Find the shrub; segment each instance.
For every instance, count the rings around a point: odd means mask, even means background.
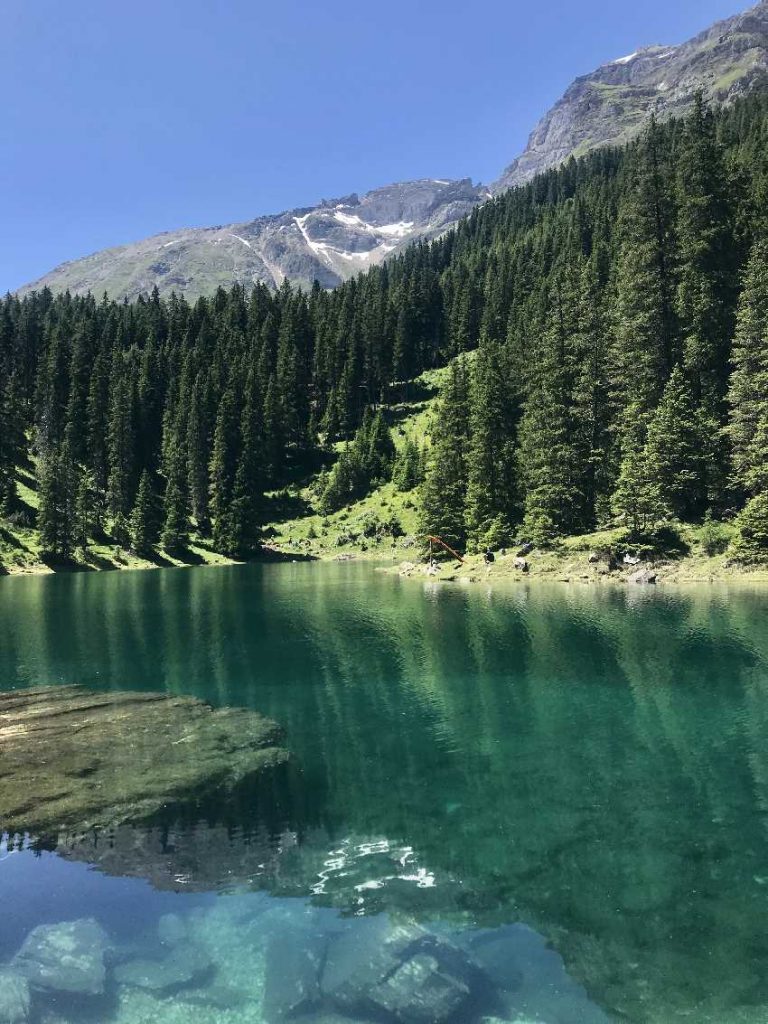
[[[705,554],[709,556],[719,555],[726,551],[731,540],[732,530],[724,524],[713,520],[708,513],[699,531],[699,541]]]

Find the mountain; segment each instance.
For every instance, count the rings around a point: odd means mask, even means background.
[[[109,249],[63,264],[32,284],[20,290],[20,294],[47,286],[57,293],[67,289],[74,294],[109,292],[110,297],[133,299],[157,286],[161,294],[180,292],[192,298],[238,282],[248,286],[260,280],[276,287],[286,278],[309,287],[316,278],[323,287],[331,287],[381,261],[415,238],[434,238],[489,196],[488,189],[473,185],[471,180],[426,179],[378,188],[359,197],[355,194],[279,214],[219,227],[182,229],[157,235],[142,241]]]
[[[75,294],[108,292],[111,297],[133,299],[157,286],[161,294],[184,292],[190,299],[236,282],[248,285],[261,281],[277,287],[285,278],[308,287],[317,279],[323,287],[331,287],[380,262],[418,238],[435,238],[490,196],[522,183],[573,155],[578,157],[600,146],[622,144],[636,136],[653,111],[661,118],[685,112],[698,90],[716,104],[725,103],[768,81],[768,0],[762,0],[755,8],[716,24],[688,42],[675,46],[651,46],[604,64],[595,71],[577,79],[534,129],[526,148],[490,188],[464,180],[425,179],[397,184],[282,213],[218,227],[181,229],[103,251],[63,264],[18,293],[49,286],[54,293],[68,290]]]
[[[762,0],[758,5],[744,13],[717,23],[691,40],[678,46],[651,46],[604,64],[595,71],[578,78],[535,128],[522,155],[512,162],[491,188],[496,193],[526,182],[540,172],[557,165],[571,155],[579,156],[600,146],[622,144],[637,134],[652,112],[661,118],[685,112],[698,90],[716,104],[727,102],[768,81],[768,0]]]

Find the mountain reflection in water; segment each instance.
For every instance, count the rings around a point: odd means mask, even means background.
[[[218,991],[219,1013],[229,1013],[222,988],[238,990],[244,1001],[236,1019],[288,1019],[286,1013],[318,1020],[539,1020],[545,1024],[593,1020],[754,1024],[768,1020],[767,846],[768,594],[745,590],[697,589],[661,592],[534,586],[487,592],[481,588],[429,589],[376,575],[368,567],[299,565],[11,581],[0,584],[0,671],[8,689],[55,681],[192,694],[215,704],[252,707],[282,723],[301,770],[273,803],[246,789],[105,833],[60,837],[53,855],[13,854],[0,864],[0,885],[14,928],[2,941],[0,959],[9,961],[36,923],[97,917],[112,941],[157,951],[159,922],[170,911],[185,919],[184,944],[205,936],[213,967],[198,986]],[[376,996],[326,994],[314,965],[327,963],[333,945],[336,980],[357,948],[388,948],[393,955],[365,983]],[[151,999],[162,993],[162,1020],[189,1005],[190,983],[150,996],[126,967],[119,982],[110,961],[111,997],[131,1004],[113,1012],[151,1019]],[[88,873],[88,892],[60,913],[24,913],[32,892],[61,887],[56,871],[80,871],[78,860],[102,870]],[[297,988],[316,994],[288,1011],[241,994],[269,977],[270,954]],[[493,947],[512,975],[500,985],[479,962]],[[8,866],[16,856],[32,863],[7,904]],[[117,921],[105,907],[129,889],[134,910]],[[242,902],[259,908],[246,928],[224,920]],[[179,938],[188,971],[196,961]],[[544,960],[555,973],[545,983]]]

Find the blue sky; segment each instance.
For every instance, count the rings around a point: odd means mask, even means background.
[[[99,0],[4,0],[0,34],[0,94],[4,99],[0,125],[0,293],[29,281],[65,260],[174,227],[227,223],[413,177],[466,177],[489,182],[521,149],[535,121],[577,75],[646,44],[683,41],[715,20],[749,7],[749,0],[560,0],[488,0],[481,4],[439,0],[323,0],[136,0],[128,5]]]

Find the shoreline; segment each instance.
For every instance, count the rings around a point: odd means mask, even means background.
[[[594,585],[618,584],[645,589],[666,585],[723,584],[768,585],[768,565],[745,566],[728,563],[727,555],[707,556],[697,554],[639,562],[630,566],[609,567],[604,561],[591,561],[586,551],[531,551],[525,557],[527,569],[520,569],[516,552],[495,555],[493,563],[486,564],[483,555],[467,555],[461,563],[453,561],[440,562],[430,569],[425,561],[421,561],[411,545],[398,545],[386,552],[376,548],[360,551],[319,547],[311,550],[305,546],[265,545],[261,553],[249,559],[237,560],[203,549],[192,549],[190,560],[172,559],[160,554],[155,562],[126,552],[123,560],[75,563],[55,566],[36,561],[0,567],[0,579],[124,571],[159,570],[169,568],[206,568],[214,566],[308,562],[325,563],[376,563],[375,570],[398,578],[445,584],[472,585],[492,585],[533,582]],[[653,578],[632,580],[637,573]]]

